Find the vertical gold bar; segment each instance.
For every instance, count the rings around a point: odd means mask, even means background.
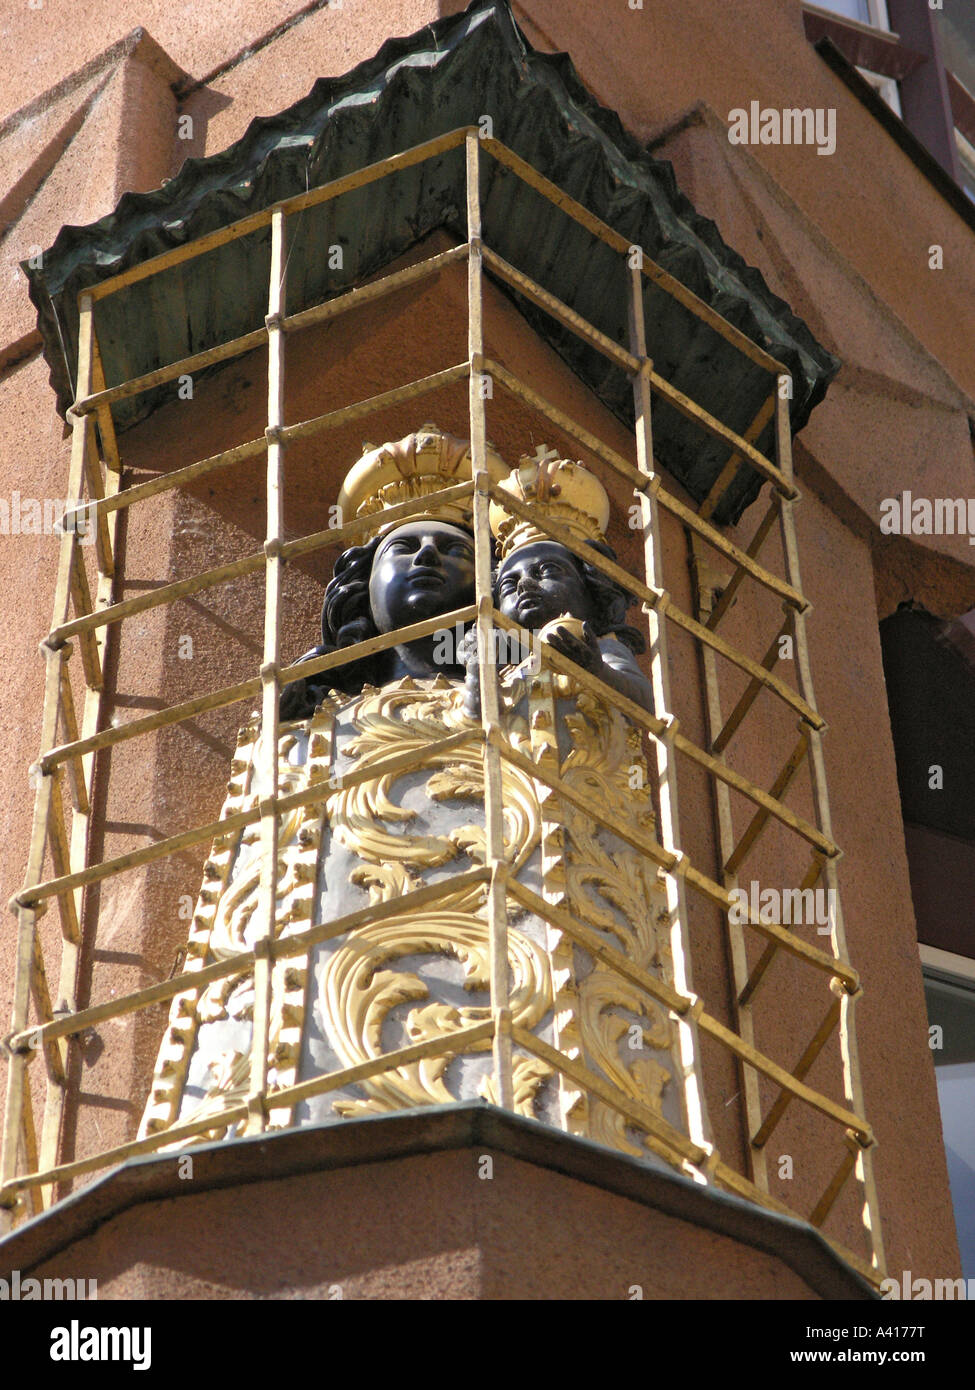
[[[727,915],[727,949],[730,967],[735,986],[735,1029],[744,1042],[755,1047],[754,1017],[749,1003],[740,1003],[740,996],[748,981],[748,966],[743,927]],[[728,869],[735,846],[730,790],[725,782],[711,777],[715,806],[719,853],[723,868],[720,878],[723,887],[729,891],[738,887],[737,870]],[[706,725],[709,747],[723,724],[716,653],[708,646],[700,643],[700,656],[704,672]],[[708,625],[714,606],[714,593],[706,579],[707,550],[701,537],[691,536],[693,567],[699,621]],[[761,1104],[758,1073],[739,1058],[739,1068],[748,1136],[754,1135],[761,1122]],[[765,1150],[749,1143],[747,1147],[751,1178],[762,1191],[769,1191]]]
[[[261,935],[268,946],[274,937],[278,870],[278,759],[279,691],[277,680],[280,656],[281,545],[283,520],[282,473],[284,446],[280,438],[284,407],[284,335],[282,324],[286,300],[286,216],[280,208],[273,212],[268,318],[268,404],[266,489],[267,493],[265,619],[262,677],[262,716],[258,773],[261,786]],[[249,1098],[249,1133],[265,1129],[267,1117],[266,1095],[268,1064],[272,966],[269,953],[263,952],[255,959],[255,993]]]
[[[2,1151],[0,1158],[0,1184],[15,1176],[23,1124],[24,1082],[28,1057],[17,1053],[10,1061]],[[37,916],[35,909],[19,909],[18,918],[19,934],[10,1029],[16,1033],[27,1027]],[[45,775],[38,772],[29,854],[24,887],[32,887],[41,880],[52,805],[54,772]],[[61,710],[62,667],[65,660],[65,646],[54,649],[45,646],[46,672],[41,737],[41,754],[55,746]],[[65,622],[71,599],[71,587],[78,537],[74,529],[66,529],[61,536],[52,623],[54,629]],[[72,444],[66,502],[68,508],[77,507],[82,501],[90,432],[85,416],[72,417]],[[91,297],[85,293],[79,300],[79,334],[76,397],[78,401],[90,393],[92,378],[93,310]]]
[[[668,722],[668,729],[654,740],[661,817],[660,838],[663,847],[681,859],[674,734],[667,649],[666,618],[648,605],[646,610],[649,628],[654,714]],[[629,275],[630,352],[641,360],[641,368],[634,380],[635,430],[638,468],[650,483],[654,482],[650,383],[651,363],[647,353],[641,270],[630,266]],[[688,1018],[675,1019],[682,1069],[682,1087],[688,1139],[713,1153],[700,1072],[700,1057],[695,1028]],[[675,988],[684,995],[692,993],[690,961],[687,952],[687,904],[681,863],[665,876]],[[658,590],[664,589],[658,507],[655,487],[640,494],[647,585]]]
[[[844,1094],[849,1108],[859,1115],[864,1115],[863,1093],[853,1010],[854,997],[844,990],[842,994],[839,1028]],[[878,1198],[870,1149],[860,1149],[855,1160],[856,1175],[864,1191],[864,1221],[872,1247],[874,1264],[882,1272],[886,1268]],[[832,841],[833,836],[821,732],[811,727],[808,732],[810,773],[818,828]],[[792,380],[787,374],[778,378],[776,404],[776,449],[778,466],[790,485],[794,482],[789,404],[792,394]],[[788,582],[802,592],[792,500],[777,493],[783,551]],[[837,857],[830,857],[824,864],[823,875],[834,909],[831,915],[831,947],[834,955],[844,961],[849,959],[838,884]],[[816,710],[807,639],[804,612],[791,611],[799,692],[811,709]]]
[[[41,1171],[38,1164],[38,1155],[29,1070],[25,1070],[23,1080],[24,1093],[23,1116],[23,1143],[26,1171]],[[38,1214],[45,1208],[41,1191],[37,1186],[30,1190],[30,1201],[33,1213]]]
[[[486,412],[481,379],[484,351],[483,326],[483,269],[479,178],[480,174],[479,135],[470,131],[465,140],[469,258],[468,275],[469,416],[475,492],[474,497],[476,626],[478,644],[482,723],[485,735],[484,756],[486,836],[486,862],[491,871],[487,905],[490,952],[491,1002],[495,1028],[493,1050],[496,1090],[502,1107],[513,1109],[506,894],[507,865],[504,854],[501,755],[491,736],[501,729],[492,599],[492,557],[489,521],[489,476],[486,457]]]
[[[96,758],[93,751],[72,762],[80,764],[84,806],[76,811],[72,819],[70,850],[71,870],[75,871],[87,865],[89,830]],[[46,1170],[57,1165],[66,1090],[48,1083],[40,1145],[40,1170]],[[74,1011],[77,1006],[77,980],[81,944],[65,940],[61,944],[61,961],[56,1007]],[[86,686],[80,733],[82,738],[90,737],[99,726],[105,691]],[[114,589],[114,563],[111,572],[99,573],[96,594],[96,606],[101,609],[111,603]],[[105,481],[105,496],[113,497],[119,490],[122,477],[116,452],[109,460]],[[104,626],[94,633],[101,670],[106,670],[106,655],[112,629]],[[107,515],[107,532],[111,553],[115,554],[121,511],[115,510]],[[97,335],[93,325],[92,332],[94,385],[97,390],[105,386],[98,355]],[[84,889],[79,887],[74,894],[78,921],[82,924]],[[54,1197],[54,1186],[46,1184],[40,1188],[44,1207],[50,1206]],[[63,1063],[67,1068],[67,1042],[59,1039]],[[66,662],[62,690],[67,683]],[[101,438],[105,444],[105,431],[100,430]]]

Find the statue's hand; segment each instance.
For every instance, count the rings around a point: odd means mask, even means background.
[[[598,673],[603,665],[603,658],[596,638],[588,622],[584,623],[581,638],[567,628],[557,626],[546,634],[546,639],[555,650],[589,672]]]
[[[463,665],[465,669],[464,696],[463,708],[466,715],[473,720],[481,720],[481,707],[478,646],[476,628],[471,627],[465,635],[458,647],[457,654],[458,663]]]
[[[319,673],[312,677],[291,682],[280,691],[279,716],[281,723],[308,718],[313,714],[317,705],[324,697],[327,687],[323,682],[327,679],[326,675]],[[306,661],[325,654],[331,649],[324,646],[318,646],[302,656],[299,660]]]

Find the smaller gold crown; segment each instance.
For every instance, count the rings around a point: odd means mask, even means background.
[[[420,430],[397,441],[375,446],[366,444],[362,455],[347,476],[338,497],[339,515],[346,521],[375,514],[376,524],[364,533],[363,540],[372,539],[393,523],[383,522],[383,514],[388,508],[431,495],[442,489],[472,478],[473,473],[470,441],[441,432],[435,424],[425,424]],[[473,495],[451,503],[434,503],[422,515],[470,528],[473,514]],[[487,466],[492,478],[499,479],[505,475],[507,466],[499,454],[488,445]]]
[[[499,486],[544,518],[563,526],[576,540],[605,542],[605,532],[609,522],[610,506],[608,495],[599,480],[578,461],[558,458],[554,451],[539,446],[534,456],[523,455],[517,466]],[[515,516],[499,502],[492,501],[490,509],[490,527],[499,544],[500,559],[505,559],[513,550],[549,537],[534,522]]]

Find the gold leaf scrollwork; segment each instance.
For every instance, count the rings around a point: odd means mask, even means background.
[[[489,988],[489,936],[485,921],[454,910],[390,919],[362,929],[328,958],[322,975],[321,998],[330,1038],[342,1065],[351,1066],[384,1055],[383,1029],[395,1006],[429,997],[429,987],[417,974],[388,968],[405,956],[441,955],[454,958],[463,965],[465,990],[486,993]],[[335,1110],[344,1115],[358,1115],[454,1099],[443,1078],[455,1052],[410,1064],[360,1083],[369,1099],[336,1101]],[[551,1007],[553,991],[546,949],[515,929],[509,929],[509,963],[513,978],[509,1003],[513,1022],[528,1029],[535,1028]],[[410,1044],[441,1038],[491,1016],[489,1006],[454,1006],[433,1000],[424,1007],[411,1010],[405,1019],[405,1032]],[[472,1045],[469,1052],[490,1050],[490,1040]]]

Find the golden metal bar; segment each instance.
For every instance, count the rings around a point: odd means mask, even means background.
[[[796,1216],[795,1210],[757,1187],[720,1160],[713,1168],[712,1175],[715,1181],[726,1189],[755,1203],[762,1208],[785,1215],[794,1220]],[[841,1242],[822,1231],[822,1238],[841,1259],[858,1273],[874,1287],[880,1287],[881,1272]]]
[[[862,1138],[866,1145],[874,1142],[871,1129],[865,1120],[800,1081],[784,1068],[767,1057],[757,1049],[747,1044],[730,1029],[709,1016],[703,1014],[698,1020],[700,1028],[781,1087],[791,1092],[794,1098],[802,1100],[825,1116],[850,1129]]]
[[[212,1113],[203,1118],[173,1126],[76,1161],[36,1173],[13,1177],[0,1188],[0,1205],[8,1205],[15,1194],[34,1185],[62,1183],[102,1167],[115,1166],[130,1158],[194,1138],[218,1126],[230,1126],[245,1120],[249,1113],[245,1102],[227,1108],[215,1117]],[[465,1049],[492,1036],[494,1028],[493,1019],[457,1030],[450,1034],[396,1050],[345,1069],[315,1077],[295,1085],[268,1093],[269,1108],[291,1108],[302,1100],[364,1080],[413,1062]]]
[[[63,727],[66,743],[70,744],[79,742],[79,733],[67,659],[60,663],[60,690],[61,722]],[[75,809],[86,815],[90,813],[83,764],[79,756],[75,754],[66,760],[71,784],[72,802]],[[51,769],[42,762],[41,767],[43,772]]]
[[[438,274],[452,265],[466,259],[469,253],[469,243],[464,243],[401,270],[284,318],[283,329],[290,334],[329,320]]]
[[[232,562],[169,584],[115,604],[101,611],[88,612],[51,632],[47,640],[54,645],[76,635],[89,639],[91,631],[157,607],[175,602],[180,599],[236,578],[253,573],[264,567],[266,555],[261,551]]]
[[[237,685],[223,688],[205,696],[199,696],[176,705],[163,708],[143,717],[110,727],[84,737],[71,744],[56,746],[39,761],[44,772],[71,758],[92,753],[162,727],[169,727],[191,718],[200,713],[244,700],[258,693],[261,687],[260,677],[256,677]]]
[[[749,1003],[773,960],[779,948],[777,943],[773,941],[767,945],[754,969],[749,976],[739,996],[739,1002],[744,1005]],[[813,861],[800,885],[800,891],[813,887],[821,874],[826,857],[814,851]]]
[[[248,1098],[248,1132],[265,1130],[267,1117],[264,1100],[267,1083],[271,998],[271,961],[266,948],[276,934],[279,823],[276,803],[279,790],[279,694],[278,677],[281,629],[281,548],[283,523],[283,447],[280,436],[284,417],[285,339],[281,324],[286,308],[287,282],[286,230],[284,213],[279,209],[273,213],[267,325],[268,338],[265,577],[265,615],[263,648],[261,733],[256,771],[261,783],[259,918],[255,944],[253,1017]]]
[[[732,737],[743,721],[763,686],[762,679],[753,676],[712,744],[712,751],[719,754],[726,748]],[[773,639],[761,660],[761,668],[770,672],[779,660],[781,638],[788,634],[789,624],[788,616]]]
[[[546,1063],[555,1071],[563,1073],[581,1090],[591,1092],[647,1134],[651,1149],[672,1163],[686,1162],[695,1168],[702,1168],[713,1151],[710,1147],[696,1144],[647,1106],[628,1096],[584,1065],[570,1058],[522,1027],[513,1024],[512,1035],[514,1043]]]
[[[114,558],[107,523],[106,513],[102,510],[94,514],[94,538],[97,566],[100,574],[114,575]],[[89,496],[92,502],[96,502],[104,498],[104,489],[95,449],[86,451],[85,467]],[[82,514],[87,525],[92,525],[91,515]]]
[[[45,772],[70,758],[116,744],[159,728],[177,724],[208,710],[244,701],[262,690],[260,676],[245,682],[213,692],[87,736],[74,744],[55,747],[40,759],[39,765]],[[295,663],[280,670],[278,679],[281,686],[366,656],[405,640],[413,640],[457,622],[466,622],[476,614],[472,605],[439,619],[429,619],[393,634],[381,635],[349,648],[341,648],[322,658]],[[403,505],[414,511],[429,503],[429,497]],[[473,484],[464,484],[456,491],[470,494]]]
[[[803,1080],[839,1021],[842,1001],[838,995],[831,1003],[819,1027],[791,1072],[797,1080]],[[790,1092],[782,1090],[758,1129],[752,1134],[751,1143],[757,1148],[764,1146],[784,1114],[793,1096]]]
[[[675,748],[728,786],[741,794],[793,831],[825,855],[835,852],[835,846],[810,823],[728,766],[721,759],[709,754],[678,732],[675,736]]]
[[[641,272],[631,267],[628,272],[630,349],[640,364],[633,381],[636,450],[639,471],[648,490],[640,494],[645,570],[648,591],[660,595],[665,593],[657,493],[649,489],[654,479],[651,410],[651,383],[655,377],[648,354]],[[664,618],[670,602],[664,605],[649,603],[646,608],[650,642],[650,660],[654,710],[665,720],[665,731],[653,741],[656,763],[661,843],[674,865],[682,858],[674,737],[676,720],[672,714],[667,628]],[[682,1106],[689,1139],[709,1152],[713,1146],[701,1071],[699,1040],[691,1019],[677,1015],[677,1039],[682,1075]],[[669,921],[670,946],[675,989],[684,996],[693,991],[688,945],[688,919],[685,872],[668,872],[664,879]]]
[[[465,142],[465,167],[468,255],[468,343],[469,411],[472,469],[474,476],[475,593],[483,753],[485,822],[485,862],[491,873],[487,905],[491,1010],[494,1023],[492,1048],[495,1088],[501,1107],[514,1109],[511,1048],[507,906],[505,891],[508,869],[504,845],[502,770],[498,748],[491,742],[491,731],[501,728],[500,702],[495,661],[492,590],[493,557],[489,515],[491,497],[486,448],[486,409],[478,372],[484,349],[483,318],[483,251],[481,233],[479,134],[469,131]]]
[[[486,137],[482,142],[483,147],[503,165],[597,238],[613,249],[627,256],[631,248],[627,240],[501,143]],[[721,316],[689,289],[644,254],[641,274],[686,307],[697,318],[706,323],[752,361],[769,372],[783,371],[781,364]]]
[[[64,876],[70,872],[70,845],[64,818],[64,808],[60,782],[60,769],[50,774],[51,790],[48,819],[48,832],[50,852],[55,875]],[[74,899],[71,894],[63,894],[57,899],[61,921],[62,934],[65,940],[75,943],[80,942],[80,927]]]
[[[48,1083],[46,1093],[39,1162],[41,1169],[57,1163],[67,1088]],[[72,867],[84,867],[88,858],[88,836],[95,767],[94,754],[79,757],[83,774],[86,808],[72,816],[70,858]],[[58,992],[59,1009],[73,1009],[75,1004],[80,956],[80,942],[62,940]],[[100,720],[104,696],[103,691],[86,688],[81,729],[82,738],[94,731]],[[96,608],[108,606],[113,596],[113,573],[100,573],[97,580]],[[121,468],[116,449],[113,465],[106,469],[104,488],[107,497],[117,493],[121,480]],[[108,408],[99,414],[99,432],[109,452],[115,449],[114,434]],[[105,516],[112,554],[115,555],[120,514],[114,512]],[[92,336],[93,374],[95,383],[103,382],[97,338],[93,327]],[[95,635],[99,659],[104,671],[109,630],[100,628]],[[79,888],[74,893],[75,907],[80,923],[84,902],[84,890]],[[50,1206],[56,1196],[52,1187],[45,1186],[39,1189],[45,1206]],[[62,1043],[62,1057],[67,1067],[67,1045]],[[73,759],[68,766],[76,765]]]
[[[810,1224],[818,1228],[825,1220],[862,1153],[862,1146],[858,1143],[855,1135],[851,1133],[843,1136],[847,1151],[841,1160],[836,1172],[808,1218]]]
[[[463,144],[468,127],[461,127],[306,192],[290,197],[180,247],[174,248],[103,281],[88,292],[96,301],[119,290],[240,238],[270,224],[273,214],[279,211],[286,216],[350,192]]]
[[[347,406],[280,429],[280,439],[286,443],[299,438],[310,437],[324,430],[336,428],[364,418],[371,414],[418,398],[423,395],[449,386],[467,378],[471,369],[468,360],[430,375]]]
[[[72,408],[76,414],[88,413],[142,393],[184,375],[189,375],[207,367],[243,354],[266,343],[268,335],[265,326],[236,338],[186,357],[176,362],[128,380],[116,386],[98,391],[75,403]]]
[[[802,609],[808,608],[808,602],[803,595],[786,582],[756,561],[750,549],[744,550],[719,532],[710,522],[704,521],[692,510],[660,486],[656,493],[658,504],[673,514],[689,529],[711,546],[732,561],[737,568],[728,587],[737,587],[747,573],[764,587],[777,595],[790,605]],[[708,626],[713,628],[717,623],[709,622]],[[777,508],[772,516],[777,515]]]
[[[651,371],[650,382],[654,390],[675,410],[707,432],[731,446],[765,479],[782,495],[793,498],[798,496],[794,486],[786,482],[778,468],[743,437],[717,419],[686,395],[657,374]]]
[[[466,1026],[446,1035],[401,1048],[332,1073],[313,1078],[269,1093],[268,1099],[271,1108],[290,1108],[317,1095],[348,1086],[414,1062],[451,1054],[459,1054],[480,1042],[493,1038],[496,1025],[493,1018],[479,1023]]]
[[[709,520],[718,506],[727,488],[736,475],[743,458],[739,451],[733,451],[700,507],[698,514],[703,520]],[[775,403],[773,390],[769,395],[746,430],[743,438],[753,445],[774,413]]]
[[[673,736],[676,750],[780,821],[786,826],[825,854],[835,848],[814,826],[725,764],[721,759],[700,748],[678,731]],[[595,675],[578,666],[546,644],[543,650],[546,661],[558,670],[570,675],[580,684],[620,710],[632,721],[643,727],[656,737],[661,737],[667,730],[667,723],[607,685]],[[492,614],[495,625],[520,633],[524,644],[530,644],[531,634],[497,610]],[[536,519],[537,527],[551,535],[548,521],[539,515]]]
[[[34,1121],[30,1076],[30,1070],[26,1069],[23,1076],[24,1098],[22,1135],[26,1169],[36,1170],[38,1163],[37,1136]],[[32,1208],[35,1215],[43,1211],[44,1203],[41,1189],[33,1188],[30,1194]]]
[[[305,676],[310,676],[364,657],[398,644],[403,644],[437,632],[447,630],[476,617],[476,604],[442,615],[436,616],[386,634],[381,634],[324,656],[297,662],[283,668],[279,673],[279,684],[284,685]]]
[[[704,680],[706,735],[710,740],[723,723],[715,652],[703,645],[699,650]],[[719,852],[722,861],[727,859],[734,840],[730,790],[726,782],[716,779],[712,784]],[[705,580],[704,546],[700,537],[692,534],[690,555],[698,618],[707,626],[714,593]],[[743,926],[727,917],[727,959],[737,994],[749,974]],[[753,1133],[761,1120],[761,1098],[758,1074],[740,1063],[739,1058],[738,1069],[748,1135]],[[746,1043],[755,1046],[754,1021],[751,1010],[736,999],[734,1019],[737,1031]],[[764,1150],[748,1150],[748,1159],[752,1180],[764,1191],[768,1191],[768,1175]],[[722,876],[722,884],[729,892],[738,886],[737,874],[726,863]],[[744,572],[740,569],[735,572],[740,577]]]
[[[649,610],[662,613],[701,642],[709,646],[776,694],[814,728],[822,727],[825,722],[803,699],[773,673],[734,648],[718,635],[693,619],[676,606],[665,591],[649,587],[591,547],[583,547],[566,528],[547,519],[541,519],[536,510],[527,507],[511,494],[492,488],[492,493],[505,507],[519,516],[529,519],[560,543],[642,600]]]
[[[858,974],[847,962],[818,949],[778,924],[744,914],[741,921],[741,926],[748,926],[767,939],[825,973],[840,980],[849,991],[856,993],[860,990]],[[688,882],[726,914],[733,905],[726,890],[688,863],[682,870]]]
[[[840,1047],[844,1094],[852,1107],[863,1110],[863,1095],[858,1046],[853,1013],[854,995],[845,992],[841,1000]],[[871,1247],[874,1261],[882,1271],[885,1265],[884,1244],[880,1221],[879,1202],[871,1154],[863,1148],[855,1158],[856,1168],[864,1192],[864,1225]],[[822,738],[817,727],[809,735],[809,762],[817,822],[823,833],[833,839]],[[792,394],[790,377],[784,373],[779,380],[776,401],[776,458],[783,474],[790,482],[793,476],[792,443],[789,404]],[[787,577],[798,589],[802,588],[792,500],[779,496],[780,529]],[[805,626],[805,615],[797,610],[792,616],[798,684],[809,704],[816,707]],[[824,864],[824,876],[833,901],[831,943],[836,954],[847,955],[846,935],[838,884],[838,868],[835,856]]]
[[[681,994],[667,983],[644,970],[604,940],[595,929],[586,925],[564,908],[539,896],[514,877],[508,881],[508,894],[528,910],[548,922],[587,950],[608,967],[635,984],[676,1014],[685,1015],[694,1007],[695,998]]]
[[[34,940],[34,954],[31,977],[31,991],[37,1016],[43,1021],[52,1018],[53,1012],[42,948],[39,934],[35,933]],[[65,1085],[65,1066],[66,1054],[61,1051],[63,1044],[45,1042],[43,1048],[49,1081],[60,1087]]]
[[[121,474],[121,464],[111,409],[108,404],[97,411],[97,421],[103,456],[106,464],[107,474]],[[93,361],[92,378],[88,388],[97,392],[105,388],[106,382],[97,334],[93,329],[92,341]],[[112,486],[108,486],[108,477],[106,477],[105,493],[118,490],[118,477]],[[104,570],[106,574],[114,575],[114,543],[112,552],[113,562],[111,570]]]
[[[764,586],[797,608],[805,609],[809,604],[800,591],[759,564],[748,554],[661,486],[659,474],[642,472],[634,467],[621,455],[525,384],[493,358],[483,358],[483,371],[513,395],[548,418],[551,422],[633,485],[639,494],[653,493],[660,504]],[[627,584],[632,590],[633,578],[626,575]]]
[[[201,990],[210,983],[250,970],[255,958],[255,948],[250,948],[231,958],[192,970],[124,996],[68,1014],[38,1026],[29,1027],[7,1039],[7,1045],[12,1053],[46,1044],[52,1040],[72,1036],[109,1019],[118,1018],[170,999],[188,990]],[[385,918],[425,907],[452,893],[490,880],[490,870],[477,867],[455,877],[435,882],[383,904],[372,905],[269,943],[268,954],[275,961],[306,953],[311,947]]]
[[[234,339],[199,352],[111,388],[100,390],[75,403],[72,408],[77,415],[91,412],[164,384],[182,375],[189,374],[246,353],[265,344],[269,338],[266,325]],[[337,316],[438,273],[449,265],[466,257],[468,249],[466,245],[457,247],[367,285],[290,316],[283,317],[282,327],[285,332],[295,332]]]
[[[744,577],[744,568],[738,568],[714,604],[707,624],[712,630],[716,629],[731,604]],[[778,507],[774,496],[744,553],[754,562],[759,553],[778,516]],[[808,601],[803,596],[801,604],[793,605],[804,608],[808,606]]]
[[[628,351],[606,335],[596,329],[583,317],[524,273],[518,270],[485,244],[482,249],[483,259],[486,266],[527,298],[542,308],[562,324],[624,370],[632,374],[639,370],[639,361]]]
[[[764,808],[759,808],[734,849],[725,863],[725,872],[735,874],[759,838],[771,814]],[[770,791],[770,795],[777,800],[782,799],[807,754],[808,742],[805,729],[800,725],[800,736],[795,748],[776,779]]]
[[[267,446],[266,438],[261,436],[174,471],[126,488],[91,505],[88,510],[99,514],[103,511],[108,513],[122,509],[166,491],[178,488],[191,481],[212,471],[246,461],[264,453]]]
[[[671,603],[668,603],[666,611],[668,617],[691,635],[710,647],[774,693],[785,703],[799,714],[815,731],[825,726],[825,721],[805,700],[771,672],[731,646],[718,635],[697,622]]]
[[[484,356],[479,368],[516,398],[545,416],[549,421],[639,490],[646,485],[646,477],[620,454],[527,385],[495,359]]]
[[[44,899],[111,876],[126,869],[139,867],[201,842],[257,822],[261,819],[261,807],[256,807],[180,833],[149,845],[65,876],[42,882],[15,895],[10,902],[18,907],[31,906]],[[377,762],[369,770],[343,773],[343,787],[351,787],[371,778],[410,767],[427,756],[445,752],[472,738],[472,731],[463,730],[435,742],[421,754],[413,752]],[[279,815],[300,806],[310,805],[326,799],[332,789],[330,784],[323,782],[277,798],[274,806]],[[437,620],[431,619],[413,627],[425,626]]]
[[[0,1191],[16,1175],[24,1118],[26,1070],[30,1057],[22,1053],[12,1053],[7,1065],[7,1087],[4,1114],[2,1151],[0,1155]],[[12,1025],[15,1032],[23,1028],[26,1023],[29,1009],[36,927],[36,914],[33,909],[22,909],[18,914],[18,937],[13,986]]]
[[[282,544],[281,553],[285,560],[323,548],[344,546],[375,524],[375,516],[371,514],[351,520],[336,528],[329,528]],[[431,505],[440,507],[473,495],[474,485],[473,480],[443,488],[419,498],[392,506],[383,508],[383,523],[389,525],[428,512]]]
[[[15,1055],[10,1059],[2,1148],[0,1152],[0,1188],[16,1171],[23,1118],[26,1057]],[[29,1006],[37,912],[33,909],[18,910],[18,942],[12,994],[11,1031],[16,1033],[26,1027]],[[44,857],[49,836],[48,823],[52,806],[54,779],[52,775],[38,776],[25,881],[26,886],[36,885],[42,877]],[[65,651],[45,647],[46,667],[41,736],[42,754],[56,742],[60,708],[61,674]],[[66,530],[60,542],[52,626],[64,621],[68,608],[77,535]],[[92,367],[93,321],[91,297],[83,295],[79,305],[79,340],[76,394],[85,394],[90,386]],[[73,421],[67,504],[78,503],[82,495],[89,432],[85,420]]]
[[[81,619],[92,615],[92,604],[83,555],[80,546],[76,544],[73,548],[73,559],[70,575],[70,586],[72,599],[76,613]],[[79,628],[79,641],[86,682],[90,688],[101,689],[103,682],[103,675],[98,657],[97,648],[88,627]],[[48,636],[48,644],[55,645],[60,639]]]
[[[603,810],[596,811],[586,797],[573,789],[561,778],[550,774],[508,744],[504,734],[498,729],[491,729],[488,738],[500,751],[502,758],[527,775],[541,781],[571,805],[580,810],[601,826],[613,832],[654,863],[672,871],[680,861],[680,854],[663,848],[645,834],[632,828],[610,812]]]

